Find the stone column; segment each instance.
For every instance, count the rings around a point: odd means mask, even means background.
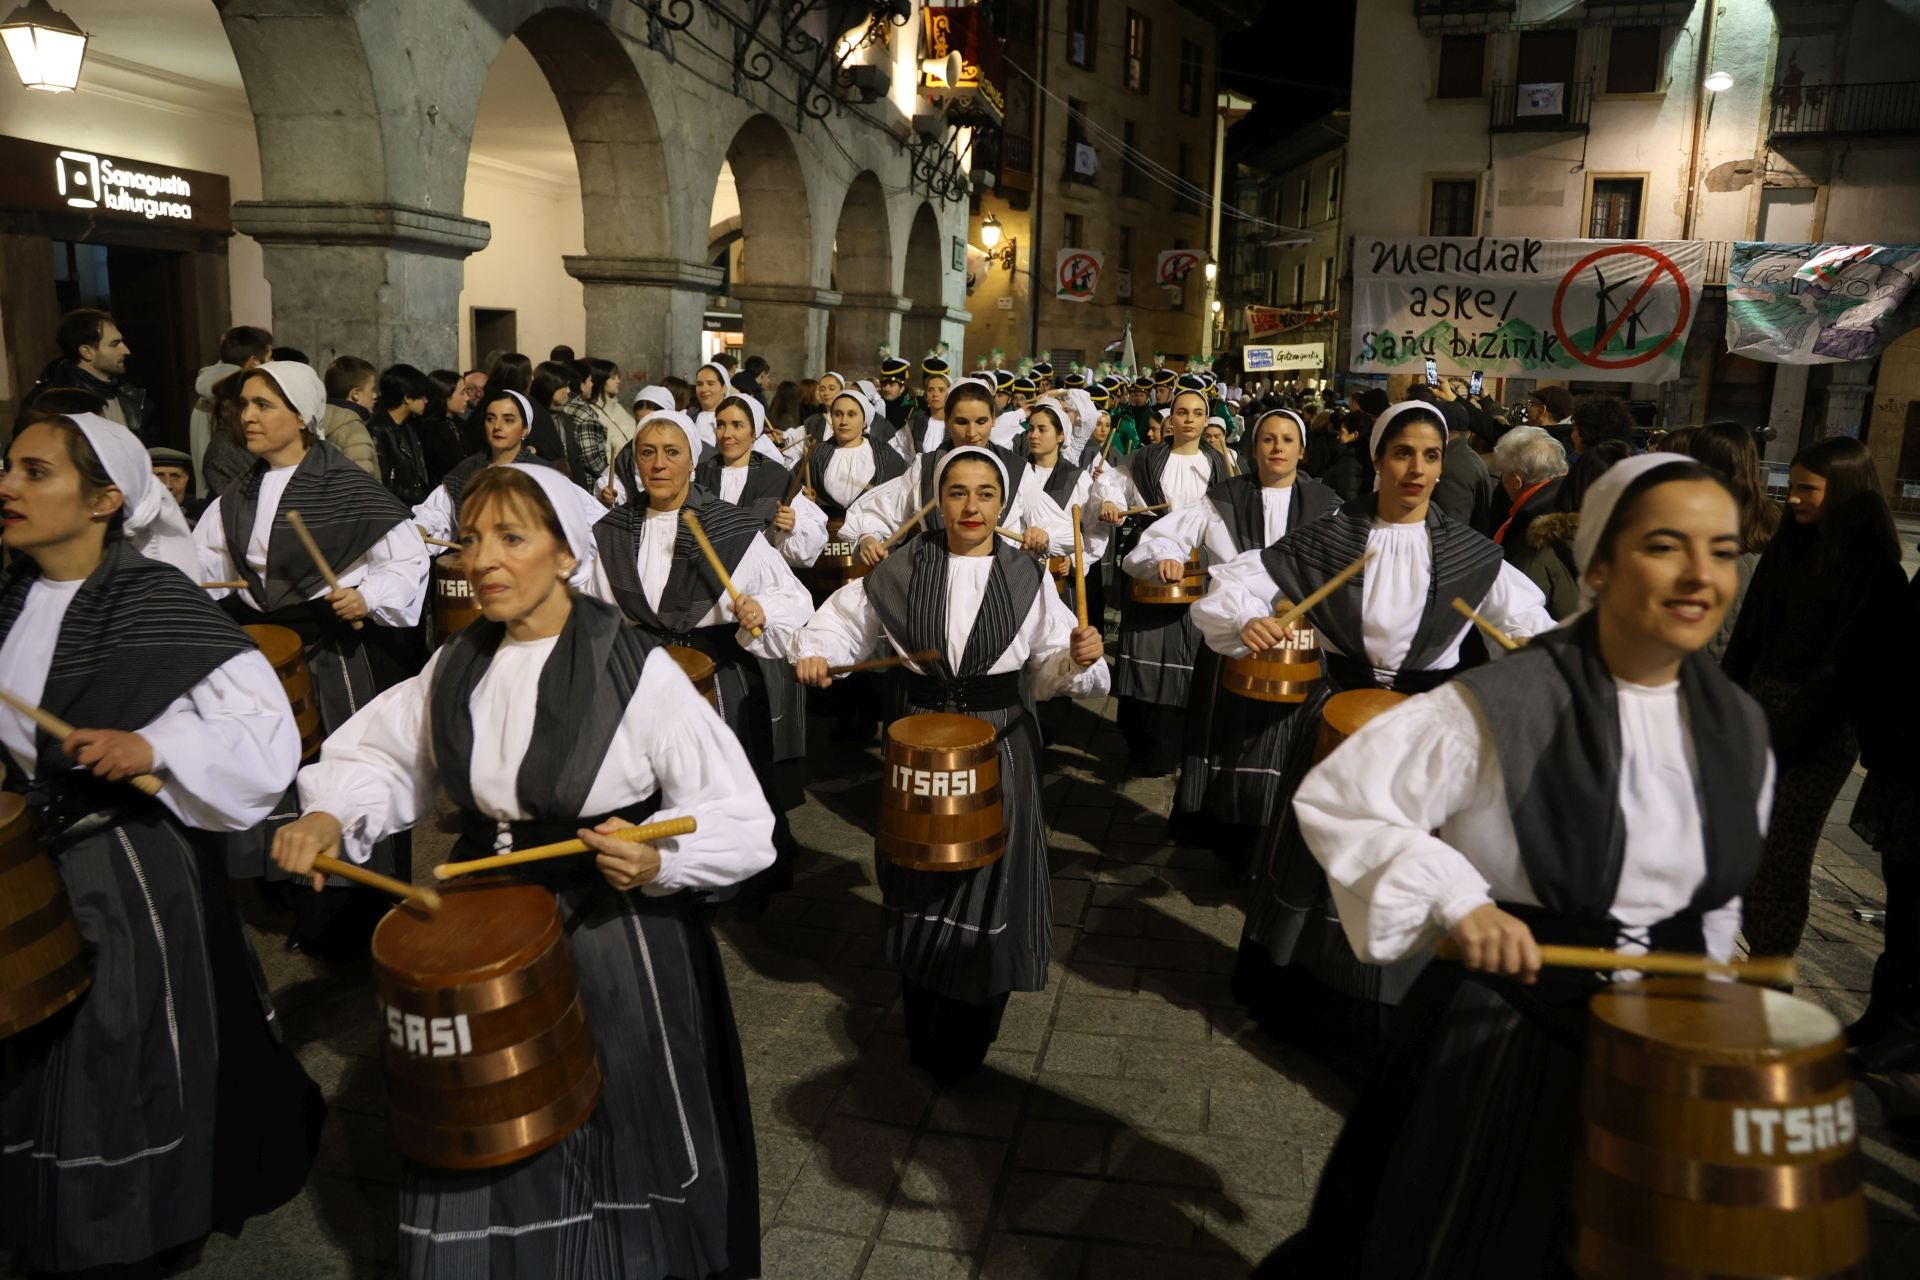
[[[740,283],[731,290],[740,303],[746,355],[760,355],[768,361],[775,381],[815,376],[825,368],[827,311],[843,301],[840,292],[803,285],[758,284]]]
[[[1694,408],[1698,385],[1698,378],[1682,375],[1659,385],[1658,392],[1660,407],[1660,425],[1670,432],[1695,423]]]
[[[972,313],[965,309],[932,304],[911,306],[901,323],[901,347],[915,354],[910,357],[916,361],[926,352],[945,342],[949,348],[947,358],[957,374],[969,371],[965,349],[966,327],[972,319]]]
[[[487,245],[491,228],[483,221],[398,204],[304,201],[250,201],[233,206],[234,226],[263,244],[266,273],[272,288],[275,342],[301,349],[321,369],[337,354],[355,354],[380,367],[404,361],[422,368],[461,367],[458,348],[459,296],[463,285],[465,257]]]
[[[708,297],[720,285],[724,272],[720,267],[672,258],[571,255],[563,259],[566,272],[582,282],[586,315],[586,349],[599,357],[613,360],[632,380],[642,374],[653,383],[673,373],[686,378],[700,363],[700,335]]]
[[[854,371],[875,369],[878,363],[878,349],[884,342],[898,355],[916,365],[931,347],[913,347],[905,341],[900,320],[911,305],[910,300],[895,294],[883,293],[845,293],[833,313],[832,348],[828,353],[827,366],[858,376]]]

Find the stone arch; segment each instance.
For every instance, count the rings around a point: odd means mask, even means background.
[[[828,365],[843,370],[874,368],[880,344],[899,349],[899,316],[906,306],[893,286],[893,252],[886,197],[877,175],[864,170],[849,184],[842,203],[833,244],[832,288],[842,296],[829,321]]]
[[[930,203],[922,201],[916,209],[907,240],[902,291],[910,306],[901,324],[901,346],[911,359],[917,360],[941,341],[946,317],[945,290],[946,265],[942,257],[942,236],[937,213]],[[957,349],[949,354],[957,360],[960,354]]]
[[[753,115],[738,128],[726,149],[725,159],[733,174],[740,208],[741,242],[737,275],[730,289],[740,303],[747,353],[765,356],[777,378],[796,378],[817,369],[825,348],[825,308],[838,298],[822,287],[829,264],[815,261],[811,205],[805,171],[789,132],[769,115]]]

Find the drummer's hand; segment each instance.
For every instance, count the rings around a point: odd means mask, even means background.
[[[1037,526],[1029,526],[1024,531],[1021,538],[1021,548],[1029,553],[1044,554],[1049,550],[1051,544],[1047,531]]]
[[[797,520],[795,511],[792,506],[782,503],[777,508],[776,515],[772,523],[772,528],[777,531],[790,532],[796,528]]]
[[[1070,654],[1075,664],[1083,668],[1088,667],[1101,660],[1104,653],[1104,641],[1099,629],[1090,625],[1072,629],[1070,640]]]
[[[365,618],[368,612],[368,607],[362,595],[357,588],[341,587],[330,592],[325,598],[339,618],[345,621],[355,621]]]
[[[609,485],[600,489],[597,494],[598,498],[604,505],[611,507],[615,505],[618,497],[617,492],[613,486]]]
[[[342,835],[342,823],[330,813],[314,810],[276,831],[269,854],[276,865],[293,876],[308,876],[316,892],[324,888],[325,874],[313,871],[315,859],[320,855],[338,856]]]
[[[1461,963],[1470,970],[1516,978],[1527,984],[1534,983],[1542,962],[1541,952],[1527,924],[1489,902],[1474,909],[1453,927],[1450,935],[1459,947]]]
[[[858,549],[858,554],[862,563],[868,566],[872,566],[886,559],[889,553],[879,539],[869,535],[861,539]]]
[[[1158,572],[1160,581],[1164,583],[1175,583],[1180,581],[1186,576],[1186,566],[1184,562],[1171,559],[1160,559],[1158,563]]]
[[[659,874],[661,867],[658,849],[651,843],[612,839],[610,833],[634,826],[631,822],[615,817],[603,821],[591,830],[581,829],[577,835],[596,855],[596,866],[611,886],[624,892],[652,882]]]
[[[834,680],[828,673],[829,664],[824,658],[814,657],[796,659],[794,666],[795,679],[799,684],[823,689],[831,686]]]
[[[120,781],[138,775],[151,773],[155,765],[151,744],[137,733],[102,729],[77,729],[62,742],[62,747],[72,759],[98,776],[111,781]]]
[[[1124,522],[1124,518],[1121,507],[1111,501],[1103,501],[1098,512],[1098,517],[1102,522],[1116,526]]]
[[[753,597],[742,595],[733,605],[734,612],[740,627],[750,631],[763,628],[766,624],[766,615],[763,607]]]
[[[1241,642],[1250,650],[1256,653],[1275,648],[1290,646],[1297,630],[1294,624],[1289,624],[1283,628],[1279,625],[1277,616],[1265,616],[1251,620],[1242,627],[1240,634]]]

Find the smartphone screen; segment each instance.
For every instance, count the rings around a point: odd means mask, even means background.
[[[1438,386],[1438,379],[1437,360],[1429,357],[1425,362],[1425,382],[1430,387]]]
[[[1471,375],[1469,387],[1470,395],[1479,396],[1482,392],[1484,375],[1482,370],[1474,370]]]

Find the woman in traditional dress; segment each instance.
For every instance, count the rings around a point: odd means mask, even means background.
[[[266,817],[294,778],[300,736],[274,670],[193,578],[135,548],[156,530],[134,494],[153,481],[142,449],[126,429],[103,419],[31,415],[10,443],[0,493],[9,568],[0,581],[0,688],[79,727],[59,740],[13,709],[0,709],[7,790],[24,795],[37,843],[52,856],[90,960],[91,985],[63,1010],[7,1038],[0,1104],[0,1239],[34,1275],[152,1276],[186,1261],[213,1227],[237,1233],[246,1218],[288,1200],[303,1184],[325,1105],[276,1034],[212,833],[244,831]],[[137,775],[157,775],[165,785],[153,798],[126,784]]]
[[[1179,759],[1192,676],[1200,642],[1187,605],[1137,602],[1129,591],[1122,601],[1119,651],[1114,678],[1119,723],[1134,771],[1150,775],[1171,773]],[[1101,496],[1100,519],[1112,527],[1123,524],[1123,511],[1168,505],[1176,511],[1204,505],[1209,490],[1229,478],[1223,458],[1201,447],[1209,402],[1197,379],[1190,378],[1175,397],[1170,418],[1175,435],[1130,454],[1127,467],[1106,472],[1107,488]],[[1177,581],[1188,571],[1183,563],[1170,570],[1156,559],[1136,567],[1131,551],[1123,547],[1123,568],[1135,578]]]
[[[323,729],[330,734],[383,689],[412,674],[418,665],[415,631],[427,587],[428,553],[410,510],[376,481],[314,435],[325,408],[324,386],[309,365],[272,361],[249,373],[242,387],[241,423],[255,463],[211,504],[194,530],[205,581],[243,580],[245,588],[209,592],[239,623],[284,626],[300,636]],[[335,883],[323,896],[295,892],[290,901],[298,919],[292,943],[347,957],[361,953],[381,905],[374,891]],[[228,840],[230,872],[237,878],[281,878],[266,860],[270,830],[265,826]],[[374,869],[404,879],[409,872],[410,846],[403,831],[373,852]],[[299,513],[340,584],[331,589],[288,520],[288,512]],[[350,902],[363,909],[341,914]]]
[[[793,565],[809,565],[817,557],[826,537],[826,515],[819,506],[802,494],[788,495],[795,482],[789,470],[755,446],[764,437],[765,409],[751,396],[731,395],[721,401],[715,415],[716,448],[695,466],[693,482],[719,499],[746,511],[760,523],[769,542]]]
[[[1229,658],[1281,646],[1289,636],[1275,625],[1276,615],[1371,550],[1375,560],[1305,616],[1319,643],[1325,676],[1318,690],[1288,718],[1275,797],[1284,803],[1310,764],[1322,709],[1332,692],[1381,687],[1411,693],[1435,688],[1463,666],[1463,641],[1473,661],[1485,652],[1450,602],[1461,597],[1508,635],[1525,638],[1553,629],[1540,591],[1504,561],[1498,544],[1441,513],[1430,501],[1441,470],[1447,428],[1437,411],[1419,402],[1403,402],[1375,421],[1371,449],[1379,475],[1379,491],[1292,531],[1264,551],[1250,551],[1214,569],[1210,593],[1193,607],[1193,621],[1214,651]],[[1327,1018],[1289,1017],[1284,1024],[1333,1032],[1348,1022],[1362,1043],[1376,1035],[1386,1005],[1395,1004],[1417,974],[1423,956],[1389,968],[1357,963],[1327,906],[1326,878],[1301,842],[1289,808],[1264,833],[1250,868],[1254,883],[1234,983],[1235,995],[1266,1023],[1327,1004]]]
[[[1239,875],[1274,812],[1291,719],[1300,704],[1262,702],[1225,692],[1221,687],[1222,660],[1208,645],[1199,646],[1189,700],[1183,761],[1170,824],[1175,839],[1212,848],[1230,873]],[[1127,570],[1139,577],[1155,570],[1180,574],[1193,551],[1202,549],[1212,564],[1222,565],[1245,553],[1261,550],[1340,505],[1333,491],[1298,471],[1304,452],[1305,424],[1298,414],[1282,409],[1265,412],[1254,424],[1253,470],[1240,474],[1210,491],[1206,502],[1172,511],[1149,526],[1127,559]]]
[[[1069,579],[1067,601],[1073,603],[1070,584],[1074,536],[1072,508],[1080,506],[1082,555],[1088,568],[1086,577],[1088,592],[1088,616],[1091,621],[1104,615],[1104,597],[1097,573],[1112,527],[1092,517],[1093,474],[1065,460],[1062,451],[1070,435],[1071,412],[1056,398],[1042,397],[1029,413],[1027,436],[1027,479],[1028,505],[1037,525],[1045,530],[1053,556],[1049,566],[1056,577]]]
[[[414,521],[427,536],[452,542],[456,531],[456,515],[465,486],[486,468],[505,466],[518,462],[551,465],[551,460],[540,457],[527,443],[533,416],[531,402],[518,391],[497,391],[486,397],[477,416],[484,429],[485,450],[470,455],[456,466],[412,513]]]
[[[1474,670],[1371,721],[1308,776],[1292,802],[1313,854],[1326,869],[1352,949],[1366,960],[1392,964],[1450,935],[1464,960],[1430,964],[1414,988],[1327,1164],[1306,1232],[1276,1253],[1258,1274],[1372,1277],[1534,1277],[1564,1274],[1570,1172],[1580,1138],[1580,1084],[1589,998],[1617,975],[1541,967],[1541,943],[1732,955],[1769,808],[1773,771],[1763,713],[1704,653],[1738,585],[1740,510],[1723,477],[1678,455],[1639,456],[1614,467],[1587,494],[1576,559],[1593,610],[1496,665]]]
[[[832,402],[847,388],[847,381],[839,372],[827,371],[820,375],[815,384],[816,397],[815,406],[803,424],[806,437],[815,441],[824,441],[831,435],[830,416]]]
[[[799,468],[803,483],[802,492],[823,511],[827,521],[827,537],[837,544],[852,541],[841,529],[853,504],[876,485],[882,485],[905,473],[908,466],[895,451],[876,449],[867,433],[879,412],[867,398],[855,391],[837,391],[828,404],[830,428],[827,438],[815,443],[805,455]],[[850,554],[836,549],[835,554]]]
[[[577,594],[592,574],[593,534],[563,492],[570,483],[550,469],[511,464],[476,478],[461,506],[461,535],[471,582],[484,614],[440,648],[422,673],[367,705],[299,777],[304,816],[276,836],[274,858],[289,873],[305,875],[321,852],[365,861],[370,842],[428,819],[443,787],[465,818],[453,858],[463,860],[576,836],[591,845],[595,859],[545,863],[534,878],[555,890],[604,1078],[600,1103],[582,1127],[537,1155],[498,1169],[459,1173],[408,1165],[400,1194],[400,1272],[413,1277],[535,1276],[614,1280],[758,1275],[758,1199],[754,1147],[740,1050],[721,964],[696,895],[732,886],[770,864],[772,821],[738,742],[674,663],[606,604]],[[608,834],[637,822],[691,816],[698,830],[653,844],[618,842]]]
[[[915,454],[937,450],[946,437],[944,417],[946,398],[952,384],[952,371],[950,363],[940,354],[929,354],[920,365],[923,378],[922,394],[924,413],[919,432],[915,440]]]
[[[691,415],[696,434],[695,444],[702,458],[713,445],[715,413],[721,400],[732,394],[731,375],[723,365],[711,362],[701,366],[696,372],[692,383],[694,403],[698,410]]]
[[[1108,688],[1097,630],[1078,627],[1034,560],[994,537],[1010,477],[995,452],[967,445],[944,454],[936,481],[943,517],[940,527],[920,533],[866,576],[843,586],[793,639],[796,673],[803,684],[826,688],[829,666],[861,660],[882,640],[901,655],[936,649],[944,656],[934,665],[903,671],[893,680],[892,715],[955,711],[983,719],[995,728],[1006,829],[1004,857],[978,870],[948,873],[910,871],[881,858],[876,869],[887,913],[887,954],[904,974],[906,1019],[914,1062],[943,1080],[977,1069],[996,1035],[1009,992],[1044,989],[1051,952],[1051,898],[1033,702],[1055,696],[1096,697]]]

